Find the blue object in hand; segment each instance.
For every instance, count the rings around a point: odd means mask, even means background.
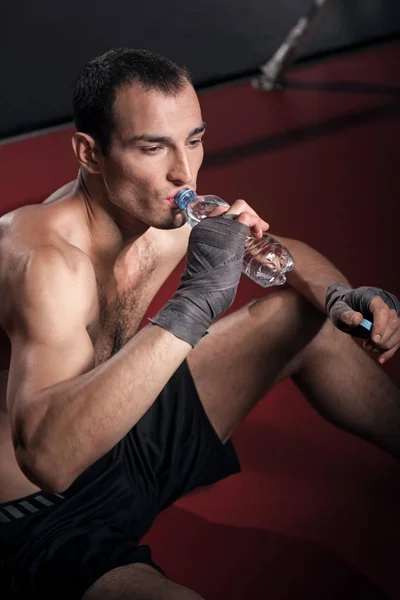
[[[362,319],[362,320],[357,327],[352,328],[352,335],[356,337],[363,338],[369,338],[370,333],[372,326],[372,322],[366,319]]]

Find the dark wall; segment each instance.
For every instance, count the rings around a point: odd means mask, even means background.
[[[272,55],[290,29],[310,5],[310,0],[205,0],[198,1],[174,0],[139,2],[121,0],[89,2],[74,0],[66,2],[43,0],[8,3],[6,18],[3,12],[0,52],[1,91],[0,96],[0,139],[66,121],[71,119],[70,83],[82,64],[111,47],[122,45],[148,48],[166,55],[177,62],[188,66],[198,87],[223,79],[232,78],[253,72]],[[331,0],[331,4],[321,16],[301,55],[307,56],[400,32],[400,0]]]

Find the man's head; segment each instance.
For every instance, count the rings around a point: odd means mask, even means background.
[[[195,188],[197,175],[203,156],[201,139],[204,129],[199,104],[187,71],[161,56],[148,51],[121,48],[109,51],[85,65],[75,81],[73,93],[74,119],[77,130],[73,138],[74,149],[78,159],[87,172],[101,178],[103,190],[107,198],[121,214],[149,225],[165,228],[175,227],[184,223],[184,218],[167,199],[183,186]]]

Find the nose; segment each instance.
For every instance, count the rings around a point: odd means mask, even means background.
[[[188,154],[185,150],[175,153],[171,162],[167,178],[176,185],[181,185],[188,184],[192,179],[192,170]]]

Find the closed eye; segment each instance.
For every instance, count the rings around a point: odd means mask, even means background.
[[[189,146],[194,147],[195,147],[203,143],[203,139],[195,139],[197,140],[192,140],[189,142]]]
[[[146,153],[151,154],[155,154],[159,151],[163,149],[162,148],[161,146],[156,146],[152,147],[142,147],[141,150]]]

